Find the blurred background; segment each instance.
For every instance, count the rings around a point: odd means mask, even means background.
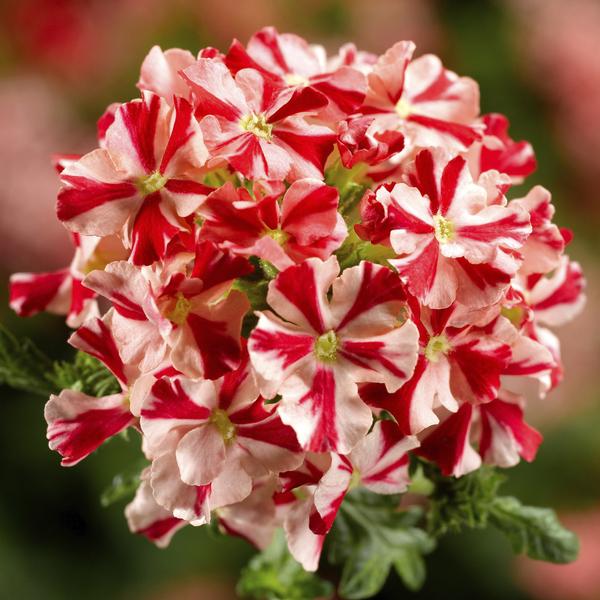
[[[57,318],[41,316],[19,321],[6,306],[8,274],[61,268],[71,256],[68,237],[53,215],[58,182],[48,159],[53,152],[84,152],[94,147],[95,121],[109,103],[136,97],[135,84],[142,59],[153,44],[196,50],[208,44],[226,50],[233,36],[243,41],[267,23],[302,35],[335,51],[343,42],[354,41],[360,48],[379,53],[400,39],[414,39],[420,52],[438,52],[449,68],[480,81],[483,112],[500,111],[510,116],[513,138],[531,140],[540,166],[526,186],[541,183],[553,192],[559,225],[572,227],[576,234],[569,253],[583,264],[589,283],[587,312],[561,332],[567,381],[544,400],[531,403],[530,419],[547,437],[536,462],[513,469],[504,492],[518,494],[525,503],[556,506],[565,522],[581,535],[582,557],[570,566],[552,566],[513,558],[504,539],[490,531],[448,537],[428,562],[430,576],[422,593],[411,594],[392,578],[379,598],[422,598],[580,600],[600,599],[600,389],[597,382],[600,339],[600,320],[595,312],[600,292],[600,206],[597,183],[600,178],[600,2],[594,0],[323,0],[281,0],[4,0],[0,1],[0,321],[19,335],[29,335],[54,358],[67,357],[66,330]],[[114,476],[136,459],[135,445],[116,439],[74,469],[62,469],[46,444],[42,400],[2,388],[0,400],[0,597],[25,599],[112,598],[225,600],[235,598],[234,585],[241,567],[253,552],[244,542],[212,535],[205,529],[185,528],[165,552],[128,533],[121,503],[102,509],[98,498]]]

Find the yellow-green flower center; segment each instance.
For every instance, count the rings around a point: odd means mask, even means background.
[[[314,349],[317,359],[322,362],[335,362],[337,355],[338,343],[338,339],[334,331],[332,330],[323,334],[316,340]]]
[[[174,299],[174,302],[171,302],[171,307],[165,314],[166,318],[180,326],[184,324],[187,318],[192,306],[191,302],[184,296],[182,292],[178,292]]]
[[[441,354],[447,354],[451,347],[447,337],[443,334],[436,336],[432,336],[429,340],[424,352],[426,359],[431,362],[438,362]]]
[[[269,237],[276,241],[279,245],[284,246],[288,239],[289,239],[289,235],[285,232],[278,228],[279,229],[267,229],[264,235]]]
[[[160,190],[166,185],[168,178],[163,175],[158,171],[156,171],[148,175],[141,177],[137,180],[136,185],[141,195],[146,196],[154,193]]]
[[[395,107],[395,111],[401,119],[405,119],[413,112],[413,108],[410,103],[405,100],[401,98],[397,103]]]
[[[266,115],[251,113],[240,118],[240,124],[242,128],[260,138],[270,141],[272,138],[272,132],[273,126],[267,122]]]
[[[521,307],[517,306],[509,307],[503,306],[501,310],[501,314],[509,320],[515,327],[519,328],[522,324],[523,320],[525,316],[524,311]]]
[[[234,425],[229,418],[228,414],[224,410],[218,409],[214,409],[211,414],[209,421],[217,430],[226,444],[232,443],[236,436],[236,430]]]
[[[451,221],[440,215],[434,215],[434,222],[435,236],[439,243],[444,244],[449,242],[453,240],[455,231],[454,229],[454,225]]]

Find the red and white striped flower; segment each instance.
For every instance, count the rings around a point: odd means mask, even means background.
[[[91,269],[102,268],[111,261],[127,258],[127,253],[117,238],[113,236],[102,238],[73,234],[72,239],[76,250],[70,267],[47,273],[16,273],[11,276],[9,288],[9,300],[11,308],[21,317],[28,317],[43,311],[66,316],[66,322],[69,327],[77,327],[87,319],[99,313],[94,292],[81,284],[85,276]]]
[[[390,393],[381,386],[373,385],[361,387],[361,397],[375,409],[385,410],[392,414],[405,434],[415,434],[439,422],[438,409],[442,408],[455,413],[463,403],[480,404],[495,400],[500,386],[500,379],[512,357],[511,344],[516,334],[512,329],[507,333],[505,328],[499,328],[497,318],[484,326],[461,325],[462,317],[456,304],[444,310],[431,310],[412,302],[412,317],[419,330],[419,356],[412,378],[395,393]]]
[[[253,68],[279,80],[281,84],[293,88],[308,87],[324,95],[329,102],[318,115],[325,121],[334,122],[357,110],[365,98],[366,80],[363,74],[350,66],[341,65],[334,69],[328,63],[325,50],[322,46],[310,45],[302,38],[294,34],[286,33],[280,34],[274,27],[265,27],[250,38],[246,48],[238,41],[234,40],[225,59],[225,63],[234,74],[245,68]]]
[[[416,438],[403,436],[393,421],[378,421],[373,428],[347,456],[335,454],[327,455],[308,455],[301,468],[293,472],[282,474],[283,492],[275,495],[280,511],[284,513],[283,522],[290,551],[306,570],[313,571],[317,569],[323,543],[334,522],[346,494],[355,487],[362,486],[378,494],[394,494],[406,491],[409,481],[407,452],[419,446]]]
[[[126,262],[112,262],[105,270],[92,272],[85,280],[85,284],[110,300],[114,308],[112,319],[113,331],[128,362],[138,364],[144,373],[160,367],[168,356],[175,369],[191,377],[205,377],[214,379],[239,366],[242,354],[240,336],[241,322],[249,307],[246,297],[240,292],[230,289],[232,280],[251,271],[251,266],[242,257],[232,257],[226,252],[220,251],[208,242],[197,244],[195,255],[180,254],[163,269],[141,270]]]
[[[122,105],[115,111],[114,120],[107,130],[105,142],[102,147],[87,154],[78,161],[66,167],[61,174],[63,185],[58,197],[57,211],[59,219],[70,229],[83,234],[104,236],[119,232],[131,249],[131,260],[134,264],[147,265],[165,256],[168,242],[181,231],[189,230],[190,226],[186,219],[201,203],[210,189],[197,180],[208,155],[189,102],[175,97],[173,109],[162,98],[145,91],[140,99]]]
[[[519,265],[514,253],[522,247],[531,231],[530,219],[526,210],[518,204],[506,204],[504,197],[498,204],[496,194],[490,197],[487,189],[473,182],[464,158],[458,156],[449,160],[446,154],[424,150],[417,155],[409,185],[403,183],[379,187],[376,192],[368,192],[364,201],[363,222],[359,230],[360,234],[374,242],[386,241],[386,235],[399,258],[389,261],[398,271],[411,293],[427,306],[438,309],[449,307],[455,300],[472,308],[480,308],[498,301],[508,286]]]
[[[244,188],[235,189],[229,182],[209,195],[198,213],[205,219],[198,237],[214,242],[236,253],[249,256],[254,255],[266,260],[281,270],[310,257],[327,258],[340,246],[347,234],[347,229],[342,216],[337,212],[339,197],[337,189],[327,185],[318,179],[299,179],[291,184],[280,203],[280,195],[276,193],[254,200]]]
[[[481,142],[472,145],[469,152],[469,160],[472,172],[475,178],[485,171],[495,170],[510,176],[513,183],[518,184],[535,171],[537,165],[532,145],[525,141],[514,142],[508,134],[509,121],[503,114],[491,113],[482,116],[482,122],[485,127],[483,138]]]
[[[520,274],[549,273],[558,267],[567,242],[571,239],[568,231],[559,229],[552,221],[555,210],[551,202],[551,193],[541,186],[534,186],[524,198],[514,200],[511,204],[521,206],[529,213],[532,227],[531,234],[520,251],[523,257],[523,261],[520,270]]]
[[[417,331],[413,323],[401,321],[405,298],[403,286],[397,276],[387,268],[366,261],[346,270],[338,278],[339,266],[333,257],[324,262],[313,258],[283,271],[269,285],[267,302],[274,311],[259,312],[259,322],[249,339],[249,350],[252,363],[260,379],[261,391],[266,398],[283,397],[277,408],[283,420],[294,428],[303,447],[314,452],[334,451],[346,454],[359,442],[371,425],[371,411],[358,396],[357,383],[371,381],[384,383],[389,391],[396,391],[411,375],[416,361]],[[327,299],[331,287],[333,297]]]
[[[520,398],[504,392],[501,397],[489,403],[476,407],[470,404],[465,404],[455,413],[449,415],[426,435],[416,453],[437,463],[444,475],[459,477],[477,469],[483,462],[502,467],[514,466],[522,458],[530,463],[534,459],[542,439],[542,435],[524,421]],[[474,449],[473,444],[477,445],[478,450]]]
[[[73,466],[86,457],[108,439],[134,424],[136,420],[129,408],[128,389],[139,373],[136,368],[125,364],[120,355],[115,341],[104,319],[94,318],[78,329],[71,337],[69,341],[73,346],[102,361],[118,380],[123,392],[103,397],[93,397],[76,390],[65,389],[58,396],[52,395],[45,406],[44,415],[48,425],[47,434],[50,448],[57,451],[62,457],[61,465],[66,466]]]
[[[140,425],[145,438],[145,451],[153,460],[151,480],[157,502],[173,511],[174,515],[192,522],[209,521],[211,509],[241,501],[251,493],[253,480],[266,475],[296,468],[301,463],[303,456],[293,430],[282,423],[276,412],[267,410],[257,388],[246,360],[239,369],[216,381],[192,381],[181,377],[163,378],[155,383],[141,411]]]
[[[477,122],[479,115],[479,89],[477,83],[470,78],[457,76],[454,72],[446,70],[437,56],[428,54],[412,60],[415,47],[414,43],[404,41],[396,44],[380,57],[368,76],[367,96],[361,112],[376,115],[378,128],[382,130],[399,130],[405,135],[407,148],[442,147],[454,150],[463,151],[482,136],[482,127]]]
[[[305,177],[323,178],[324,164],[333,147],[335,136],[332,130],[322,125],[310,123],[303,117],[313,115],[327,104],[327,99],[320,93],[309,87],[294,89],[283,87],[274,79],[254,69],[243,69],[234,76],[219,59],[199,59],[195,64],[184,70],[183,74],[193,91],[195,109],[211,159],[222,159],[248,179],[293,180]]]

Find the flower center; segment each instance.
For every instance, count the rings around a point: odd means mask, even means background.
[[[517,306],[510,307],[504,306],[501,309],[501,314],[509,320],[515,327],[520,328],[523,322],[525,315],[525,311],[521,307]]]
[[[171,308],[165,314],[166,318],[180,326],[184,324],[191,309],[192,304],[183,294],[182,292],[178,292],[174,299],[175,301]]]
[[[285,232],[278,228],[279,229],[267,229],[264,235],[268,236],[277,242],[281,246],[285,245],[290,236]]]
[[[451,221],[440,215],[434,215],[434,224],[435,236],[439,243],[444,244],[449,242],[453,240],[455,231],[454,229],[454,225]]]
[[[226,444],[232,443],[236,436],[236,430],[234,425],[229,418],[227,413],[223,410],[219,409],[214,409],[211,414],[209,421],[212,425],[214,425]]]
[[[447,337],[443,334],[436,336],[432,336],[429,340],[424,352],[426,359],[432,362],[438,362],[441,354],[447,354],[451,347]]]
[[[323,334],[316,340],[314,349],[317,359],[322,362],[333,362],[336,360],[338,345],[338,339],[334,331],[332,330]]]
[[[402,119],[406,119],[413,111],[412,105],[405,100],[401,98],[395,106],[395,111],[398,116]]]
[[[142,195],[145,196],[152,194],[160,190],[166,185],[168,178],[163,175],[157,170],[149,175],[144,176],[139,178],[136,183],[137,188]]]
[[[288,86],[306,86],[309,82],[308,78],[298,74],[294,73],[289,73],[284,75],[284,80]]]
[[[260,138],[270,141],[272,138],[272,132],[273,126],[267,122],[266,116],[263,114],[258,115],[254,113],[243,116],[240,120],[240,124],[242,128]]]

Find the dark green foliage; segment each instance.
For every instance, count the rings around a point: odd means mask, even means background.
[[[49,374],[49,378],[58,390],[69,389],[80,391],[91,396],[99,397],[120,392],[121,388],[116,378],[102,363],[95,358],[82,352],[77,352],[72,362],[58,362],[54,364],[53,371]]]
[[[499,487],[506,478],[495,470],[485,466],[474,472],[459,478],[441,476],[438,470],[426,464],[425,472],[435,486],[434,490],[430,497],[430,501],[427,516],[427,527],[429,532],[437,537],[449,532],[459,532],[464,528],[483,528],[487,526],[490,505],[495,500]]]
[[[100,498],[100,502],[103,507],[107,507],[122,500],[129,499],[134,495],[139,485],[141,472],[148,463],[146,460],[141,460],[136,467],[127,472],[118,474],[114,477],[111,483],[102,493]]]
[[[19,340],[0,324],[0,384],[5,384],[15,389],[29,392],[43,396],[47,396],[56,390],[54,384],[47,376],[52,370],[52,362],[44,353],[40,351],[30,339],[26,338]]]
[[[252,598],[256,600],[313,600],[317,598],[327,598],[332,595],[333,587],[330,583],[323,580],[314,574],[306,572],[289,554],[283,532],[279,529],[271,545],[266,550],[254,557],[242,572],[237,588],[238,594],[242,597]]]
[[[478,470],[458,479],[451,477],[442,477],[429,465],[428,470],[435,483],[435,490],[431,496],[427,519],[428,529],[432,535],[438,537],[448,532],[458,532],[465,528],[482,528],[491,525],[503,533],[508,539],[515,553],[523,553],[534,559],[558,563],[568,563],[576,559],[578,552],[578,541],[576,536],[562,526],[551,509],[525,506],[516,498],[498,495],[498,489],[506,478],[491,467],[482,467]]]

